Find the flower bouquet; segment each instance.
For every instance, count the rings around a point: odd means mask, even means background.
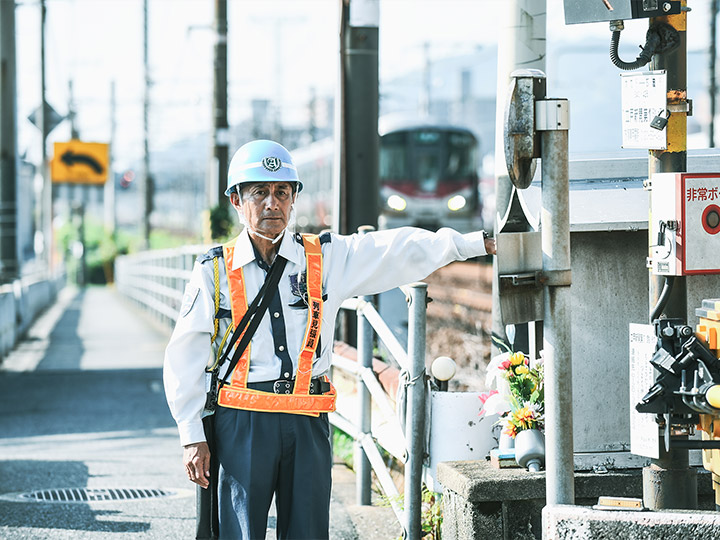
[[[544,426],[544,375],[542,358],[532,363],[522,352],[512,353],[508,352],[495,357],[488,364],[486,382],[487,386],[497,388],[479,396],[483,404],[480,414],[500,414],[498,423],[503,426],[503,433],[514,439],[522,430],[537,429],[542,430]]]

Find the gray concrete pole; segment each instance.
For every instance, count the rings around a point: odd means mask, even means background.
[[[143,0],[143,62],[144,84],[143,109],[143,172],[140,178],[140,187],[141,207],[140,225],[141,247],[144,249],[148,249],[150,245],[150,238],[151,228],[150,219],[152,199],[152,179],[150,171],[149,140],[149,119],[150,97],[150,82],[148,52],[148,0]]]
[[[404,474],[405,523],[403,525],[405,533],[404,538],[408,540],[419,540],[421,536],[422,488],[422,477],[424,457],[426,400],[428,399],[425,380],[426,375],[425,362],[426,330],[427,284],[423,283],[410,284],[411,294],[408,328],[408,353],[410,364],[409,382],[406,401],[407,405],[406,412],[405,437],[408,448]]]
[[[228,204],[228,198],[224,195],[229,157],[229,129],[227,113],[228,96],[227,91],[227,45],[228,33],[227,10],[227,0],[215,0],[215,22],[216,40],[214,50],[214,60],[213,129],[213,161],[208,192],[209,196],[209,207]]]
[[[557,120],[536,126],[541,133],[542,182],[541,232],[543,256],[543,273],[548,280],[545,289],[544,318],[545,400],[546,472],[546,504],[574,504],[573,412],[572,391],[572,355],[571,328],[569,190],[568,142],[569,114],[567,100],[547,100],[535,102],[538,109],[544,106],[549,119],[553,110],[558,112]]]
[[[15,26],[15,0],[10,1],[0,1],[0,283],[10,283],[19,276],[19,264],[17,234],[17,124],[16,79]]]
[[[496,103],[495,176],[496,212],[503,216],[509,205],[512,188],[505,163],[503,132],[503,121],[511,73],[518,69],[532,68],[545,71],[546,45],[546,0],[503,0],[504,11],[499,34]],[[492,332],[505,340],[505,330],[501,316],[497,275],[497,266],[494,260],[494,275],[492,291]],[[493,346],[492,354],[496,355],[504,351]],[[494,227],[497,233],[497,220]]]
[[[687,108],[687,43],[686,39],[687,13],[683,13],[652,19],[651,22],[667,22],[679,32],[680,44],[675,50],[653,56],[651,70],[665,69],[667,73],[667,108],[673,108],[666,127],[667,150],[650,150],[649,155],[649,175],[659,172],[682,172],[687,170],[687,112],[682,111]],[[673,448],[667,453],[662,442],[659,459],[651,461],[651,465],[643,469],[643,497],[645,506],[653,510],[666,509],[697,509],[697,471],[689,466],[689,454],[687,449]],[[675,317],[687,320],[687,285],[685,276],[675,276],[671,297],[663,312],[668,317]],[[661,276],[655,276],[651,273],[649,277],[649,312],[652,313],[661,293],[665,279]],[[649,236],[649,246],[657,241]],[[653,195],[650,190],[651,201]]]

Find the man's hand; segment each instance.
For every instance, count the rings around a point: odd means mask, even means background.
[[[210,468],[210,453],[209,448],[206,442],[200,442],[187,445],[184,447],[183,456],[183,460],[189,479],[193,482],[204,488],[208,488],[209,484]]]
[[[494,238],[489,237],[485,237],[487,238],[484,238],[484,244],[487,254],[494,255],[496,254],[496,244]]]

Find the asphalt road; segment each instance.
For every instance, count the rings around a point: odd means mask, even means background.
[[[176,429],[164,399],[161,370],[163,351],[170,333],[151,322],[109,288],[89,288],[82,292],[64,290],[57,304],[38,320],[22,343],[0,364],[0,539],[86,539],[129,538],[177,539],[194,538],[195,516],[194,486],[187,481],[181,465],[181,451]],[[331,507],[331,538],[345,540],[364,538],[397,538],[400,532],[389,508],[353,507],[354,476],[342,466],[334,467],[334,489]],[[21,496],[34,491],[66,488],[108,489],[115,488],[166,490],[174,494],[169,497],[72,503],[31,501]],[[274,517],[269,517],[267,538],[275,538]]]

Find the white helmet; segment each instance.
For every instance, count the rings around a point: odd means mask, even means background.
[[[297,192],[302,191],[303,185],[299,180],[292,158],[288,150],[278,143],[268,140],[254,140],[240,147],[233,156],[229,166],[227,182],[226,196],[230,195],[236,187],[245,183],[258,182],[290,182],[297,184]]]

